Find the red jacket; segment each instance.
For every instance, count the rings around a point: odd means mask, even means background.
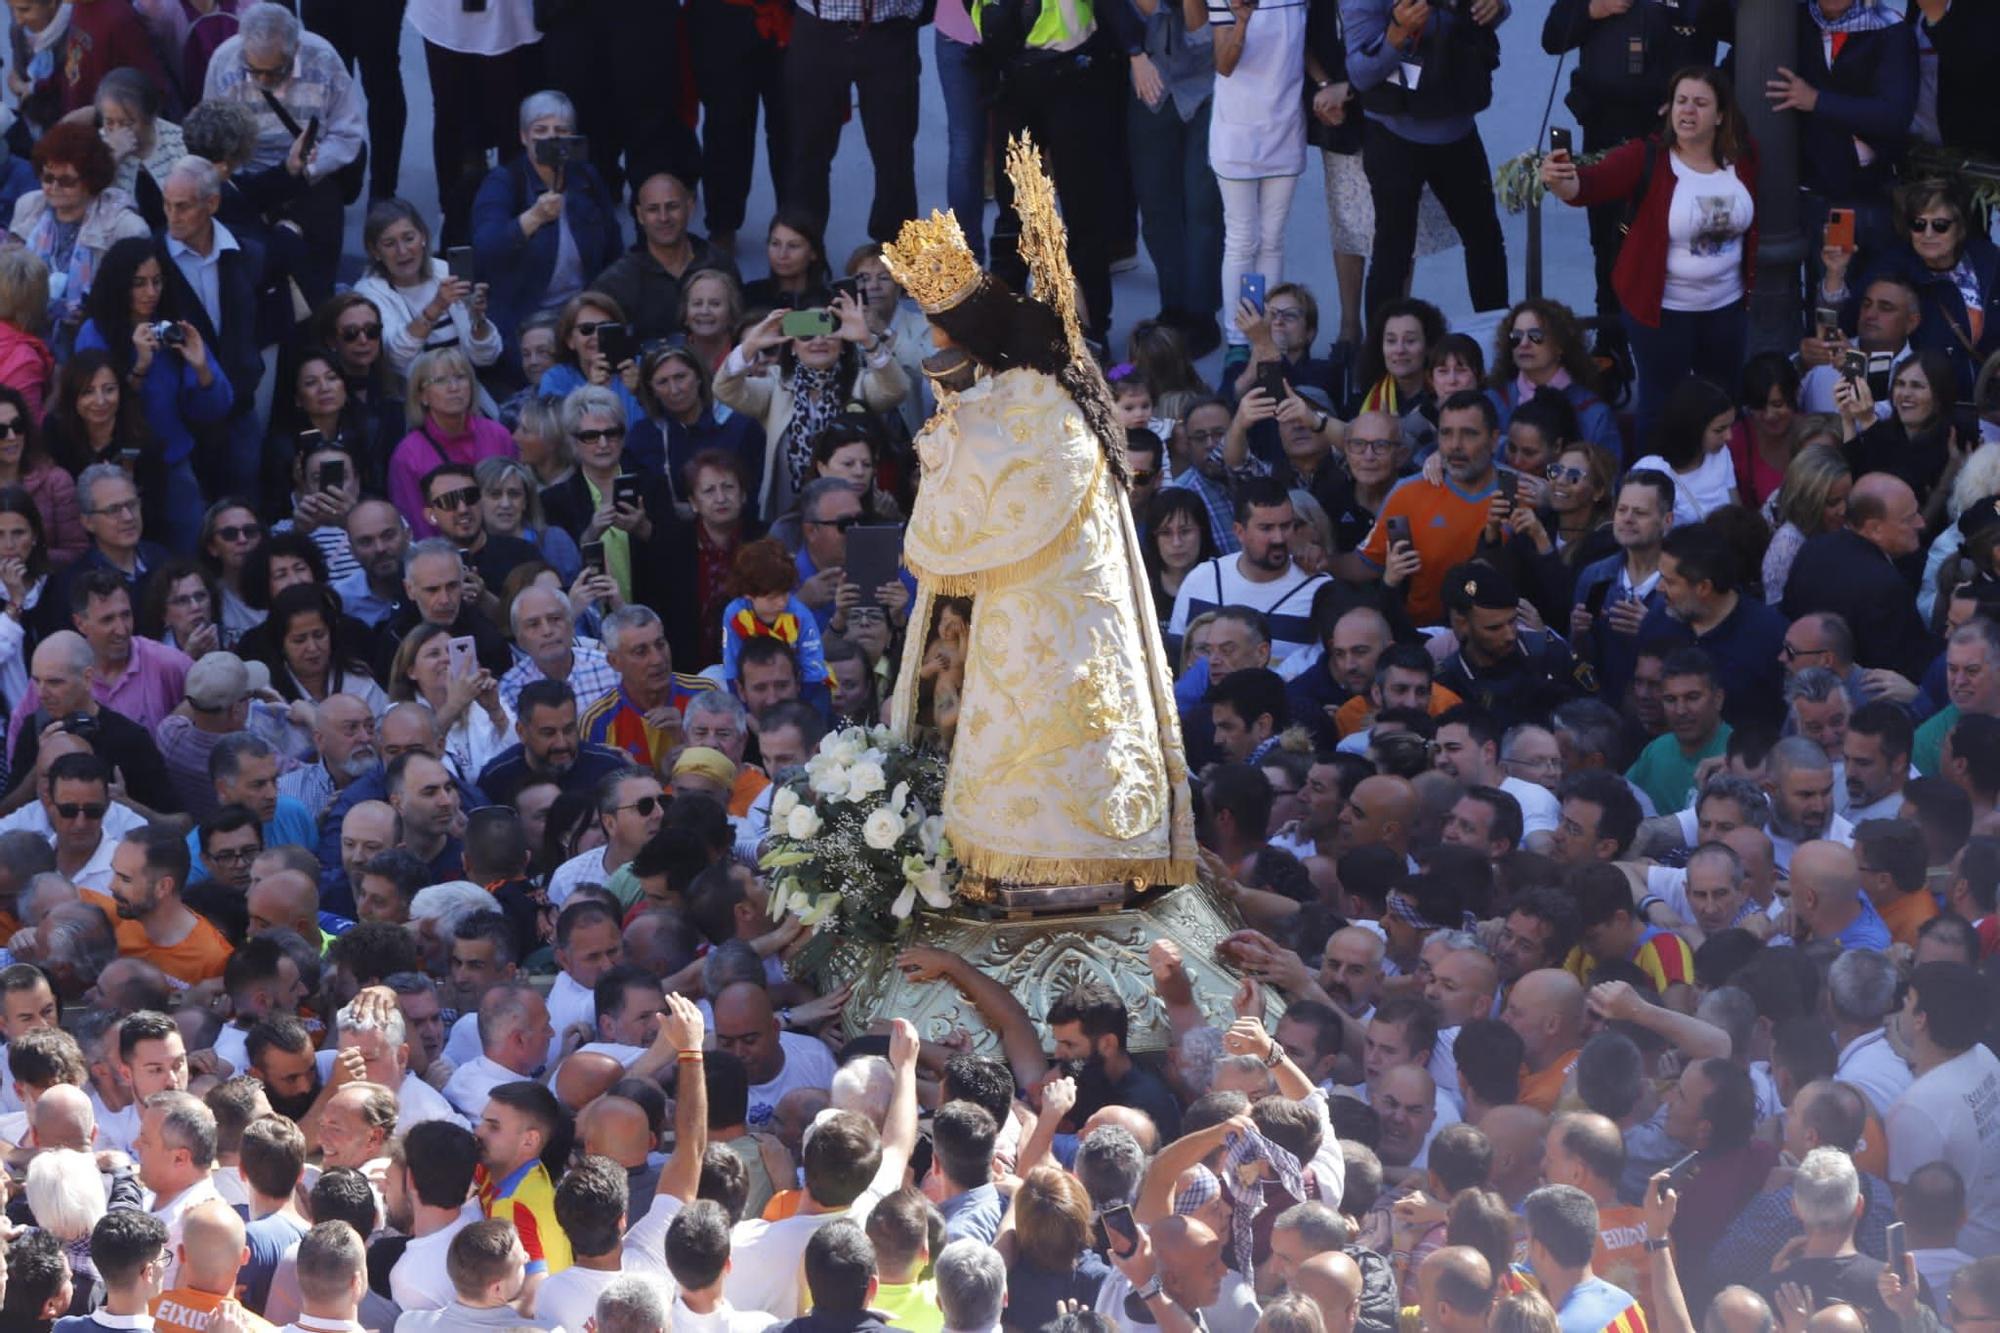
[[[1660,324],[1668,245],[1668,216],[1678,180],[1658,135],[1626,142],[1605,155],[1598,163],[1578,167],[1579,191],[1571,205],[1623,204],[1639,189],[1649,144],[1655,145],[1653,172],[1620,249],[1611,281],[1623,309],[1641,324],[1654,328]],[[1755,203],[1757,160],[1754,146],[1746,144],[1743,155],[1731,166]],[[1753,284],[1757,233],[1755,218],[1743,239],[1743,283],[1746,294]]]

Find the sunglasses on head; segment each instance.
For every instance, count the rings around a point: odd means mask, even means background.
[[[226,542],[233,543],[254,540],[263,534],[264,529],[260,522],[247,524],[218,527],[214,534]]]
[[[1913,233],[1921,235],[1927,231],[1934,234],[1943,235],[1957,227],[1957,218],[1918,218],[1911,220],[1911,228]]]
[[[380,340],[384,326],[378,322],[369,322],[364,324],[346,326],[340,329],[339,336],[343,342],[350,343]]]
[[[1540,346],[1544,343],[1546,336],[1545,331],[1539,328],[1526,329],[1516,328],[1509,331],[1508,338],[1509,344],[1517,347],[1527,342]]]
[[[438,494],[431,499],[430,503],[432,507],[443,512],[451,512],[477,504],[481,497],[481,489],[475,485]]]
[[[603,441],[624,439],[627,433],[625,428],[621,426],[581,429],[576,432],[576,439],[581,443],[597,443]]]
[[[67,820],[76,819],[79,815],[93,820],[103,818],[108,809],[108,805],[103,803],[86,803],[67,802],[55,804],[54,808],[58,817]]]

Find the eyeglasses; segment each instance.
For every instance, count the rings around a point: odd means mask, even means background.
[[[1509,331],[1508,341],[1510,345],[1518,347],[1524,342],[1528,342],[1538,346],[1544,343],[1546,336],[1545,331],[1539,328],[1532,328],[1526,329],[1516,328]]]
[[[1561,770],[1562,761],[1560,756],[1547,756],[1543,757],[1519,758],[1504,758],[1501,762],[1512,767],[1537,771],[1556,772]]]
[[[1191,442],[1198,444],[1206,444],[1211,445],[1221,441],[1226,438],[1228,432],[1227,427],[1221,427],[1208,430],[1198,431],[1190,429],[1187,434]]]
[[[116,517],[128,517],[138,513],[141,502],[136,498],[103,505],[88,512],[94,515],[101,514]]]
[[[623,426],[609,426],[611,427],[581,429],[577,431],[575,437],[579,443],[593,444],[605,441],[613,441],[625,439],[627,432]]]
[[[1782,656],[1789,662],[1807,656],[1823,655],[1829,653],[1831,649],[1814,649],[1797,647],[1787,641],[1782,644],[1781,651]]]
[[[860,515],[846,515],[833,520],[804,520],[807,525],[833,527],[844,533],[862,520]]]
[[[430,506],[442,512],[452,512],[475,505],[480,501],[482,493],[479,487],[475,485],[441,493],[432,497],[429,502]]]
[[[384,327],[378,322],[368,322],[363,324],[344,326],[338,331],[342,341],[349,344],[363,341],[375,341],[380,339]]]
[[[0,438],[9,438],[17,436],[26,437],[26,422],[24,418],[16,417],[11,419],[0,422]]]
[[[209,860],[225,864],[247,864],[261,854],[261,849],[256,847],[246,847],[238,849],[205,850],[204,854]]]
[[[206,606],[210,604],[209,594],[204,590],[197,590],[192,592],[173,595],[168,600],[168,606],[176,608],[191,608],[199,606]]]
[[[261,67],[251,64],[246,57],[243,61],[244,72],[252,79],[261,83],[271,83],[283,81],[291,73],[291,61],[284,62],[274,67]]]
[[[1913,233],[1921,235],[1927,231],[1933,234],[1942,235],[1948,233],[1958,225],[1958,221],[1955,217],[1935,218],[1918,217],[1911,220],[1911,229]]]
[[[1266,315],[1267,323],[1275,324],[1282,323],[1303,323],[1306,318],[1302,309],[1291,307],[1268,307]]]
[[[663,797],[648,795],[629,805],[617,807],[619,811],[631,810],[635,811],[643,818],[650,818],[656,810],[664,808],[665,801]]]
[[[77,174],[59,174],[52,171],[46,170],[41,173],[40,180],[45,187],[51,186],[64,189],[75,188],[81,184],[81,177]]]
[[[1547,467],[1545,475],[1549,480],[1573,484],[1584,479],[1587,474],[1586,469],[1572,465],[1552,464]]]
[[[108,803],[87,803],[65,802],[56,804],[54,808],[58,817],[64,820],[74,820],[80,816],[92,820],[102,819],[108,811]]]
[[[619,321],[605,320],[598,321],[579,321],[573,327],[576,334],[586,337],[593,337],[604,327],[615,326]]]
[[[232,544],[242,541],[252,541],[262,536],[265,530],[259,522],[250,524],[225,526],[215,529],[214,535],[224,541]]]
[[[1368,438],[1349,436],[1346,443],[1350,449],[1363,454],[1387,454],[1393,451],[1397,442],[1384,438]]]

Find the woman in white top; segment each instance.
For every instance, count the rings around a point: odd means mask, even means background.
[[[491,367],[500,357],[504,343],[500,329],[487,318],[487,285],[452,276],[444,263],[430,256],[431,233],[414,206],[403,200],[391,197],[372,204],[365,221],[363,239],[370,263],[353,289],[373,302],[383,317],[383,348],[397,377],[406,377],[417,356],[428,349],[459,347],[475,367]]]
[[[1733,459],[1726,447],[1735,422],[1735,406],[1726,391],[1704,379],[1692,377],[1682,380],[1667,397],[1652,442],[1655,451],[1632,464],[1632,470],[1648,469],[1662,471],[1673,479],[1675,490],[1675,525],[1698,522],[1722,507],[1739,502]]]
[[[452,671],[449,629],[425,622],[410,631],[395,653],[388,688],[394,702],[420,701],[430,707],[443,742],[443,761],[466,783],[474,782],[485,765],[514,740],[514,718],[501,700],[496,679],[473,659],[471,672]]]
[[[1564,151],[1543,159],[1540,176],[1550,193],[1574,206],[1617,205],[1630,208],[1630,224],[1611,279],[1638,368],[1636,416],[1639,440],[1646,440],[1670,390],[1690,373],[1731,385],[1739,379],[1746,355],[1747,319],[1745,300],[1754,272],[1756,154],[1726,75],[1711,68],[1687,68],[1676,74],[1659,133],[1625,143],[1592,165],[1580,166]]]
[[[1298,178],[1304,170],[1306,147],[1302,94],[1306,21],[1306,0],[1182,0],[1186,25],[1191,34],[1213,24],[1216,76],[1209,131],[1209,163],[1218,180],[1223,203],[1224,232],[1221,288],[1237,319],[1225,321],[1227,341],[1243,345],[1248,337],[1238,324],[1257,312],[1243,309],[1239,295],[1243,275],[1255,271],[1274,287],[1282,274],[1284,232]]]

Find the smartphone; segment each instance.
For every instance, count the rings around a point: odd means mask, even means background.
[[[1387,537],[1391,546],[1397,543],[1411,544],[1413,540],[1411,523],[1407,516],[1397,515],[1387,518]]]
[[[1596,584],[1586,597],[1583,604],[1586,611],[1594,618],[1598,616],[1614,581],[1607,579]]]
[[[1121,1204],[1102,1211],[1101,1218],[1112,1250],[1119,1258],[1128,1257],[1137,1251],[1139,1240],[1139,1233],[1130,1205]]]
[[[1843,377],[1858,383],[1867,377],[1869,369],[1868,355],[1856,349],[1850,349],[1843,353],[1841,359],[1841,373]]]
[[[1573,156],[1572,132],[1566,127],[1557,126],[1550,129],[1550,150],[1551,154],[1559,152]]]
[[[1889,1269],[1901,1277],[1905,1271],[1908,1249],[1904,1223],[1899,1221],[1886,1225],[1885,1230],[1886,1256]]]
[[[324,460],[319,470],[318,477],[319,488],[324,491],[337,491],[344,487],[347,477],[347,467],[346,460],[342,458]]]
[[[120,449],[118,453],[118,461],[120,465],[129,471],[135,468],[142,452],[137,447],[126,447]]]
[[[623,324],[602,324],[597,331],[597,349],[614,370],[637,358],[638,353],[637,340],[630,326]]]
[[[553,137],[534,141],[533,158],[538,165],[562,167],[574,162],[580,162],[588,159],[588,141],[584,136],[571,135]]]
[[[1815,309],[1815,322],[1818,338],[1823,342],[1832,344],[1844,341],[1838,311],[1833,308],[1821,306]]]
[[[478,672],[476,641],[470,636],[454,636],[448,641],[449,669],[453,676],[469,676]]]
[[[1511,510],[1517,503],[1521,478],[1519,473],[1501,470],[1496,472],[1496,483],[1499,491],[1506,499]]]
[[[474,250],[468,246],[455,246],[447,249],[446,256],[448,271],[451,277],[470,283],[474,280]]]
[[[614,504],[622,506],[642,507],[641,488],[641,479],[638,474],[622,473],[615,477],[613,491]]]
[[[603,574],[606,568],[604,543],[601,539],[582,543],[580,552],[583,568],[595,574]]]
[[[1274,406],[1282,404],[1287,397],[1287,387],[1283,364],[1275,362],[1260,363],[1257,375],[1256,383],[1271,400]]]
[[[857,525],[849,530],[846,543],[845,580],[859,587],[864,601],[873,604],[877,589],[896,579],[900,573],[904,529],[900,524]]]
[[[1674,1163],[1668,1168],[1663,1188],[1679,1189],[1692,1175],[1699,1164],[1700,1150],[1688,1154]]]
[[[825,309],[791,310],[783,316],[780,327],[781,333],[788,338],[814,338],[832,335],[838,326],[831,312]]]
[[[1259,315],[1264,314],[1267,289],[1267,280],[1262,273],[1249,272],[1241,275],[1239,283],[1239,298],[1250,303]]]
[[[841,279],[832,283],[829,304],[832,299],[844,294],[854,303],[858,305],[862,303],[862,299],[858,279],[850,277]]]
[[[1644,37],[1637,35],[1628,38],[1626,64],[1628,77],[1638,78],[1644,76],[1646,65],[1646,51]]]
[[[1833,208],[1828,211],[1824,242],[1827,247],[1849,252],[1856,250],[1854,212],[1847,208]]]
[[[321,121],[316,113],[310,119],[304,132],[302,157],[309,159],[319,137]]]

